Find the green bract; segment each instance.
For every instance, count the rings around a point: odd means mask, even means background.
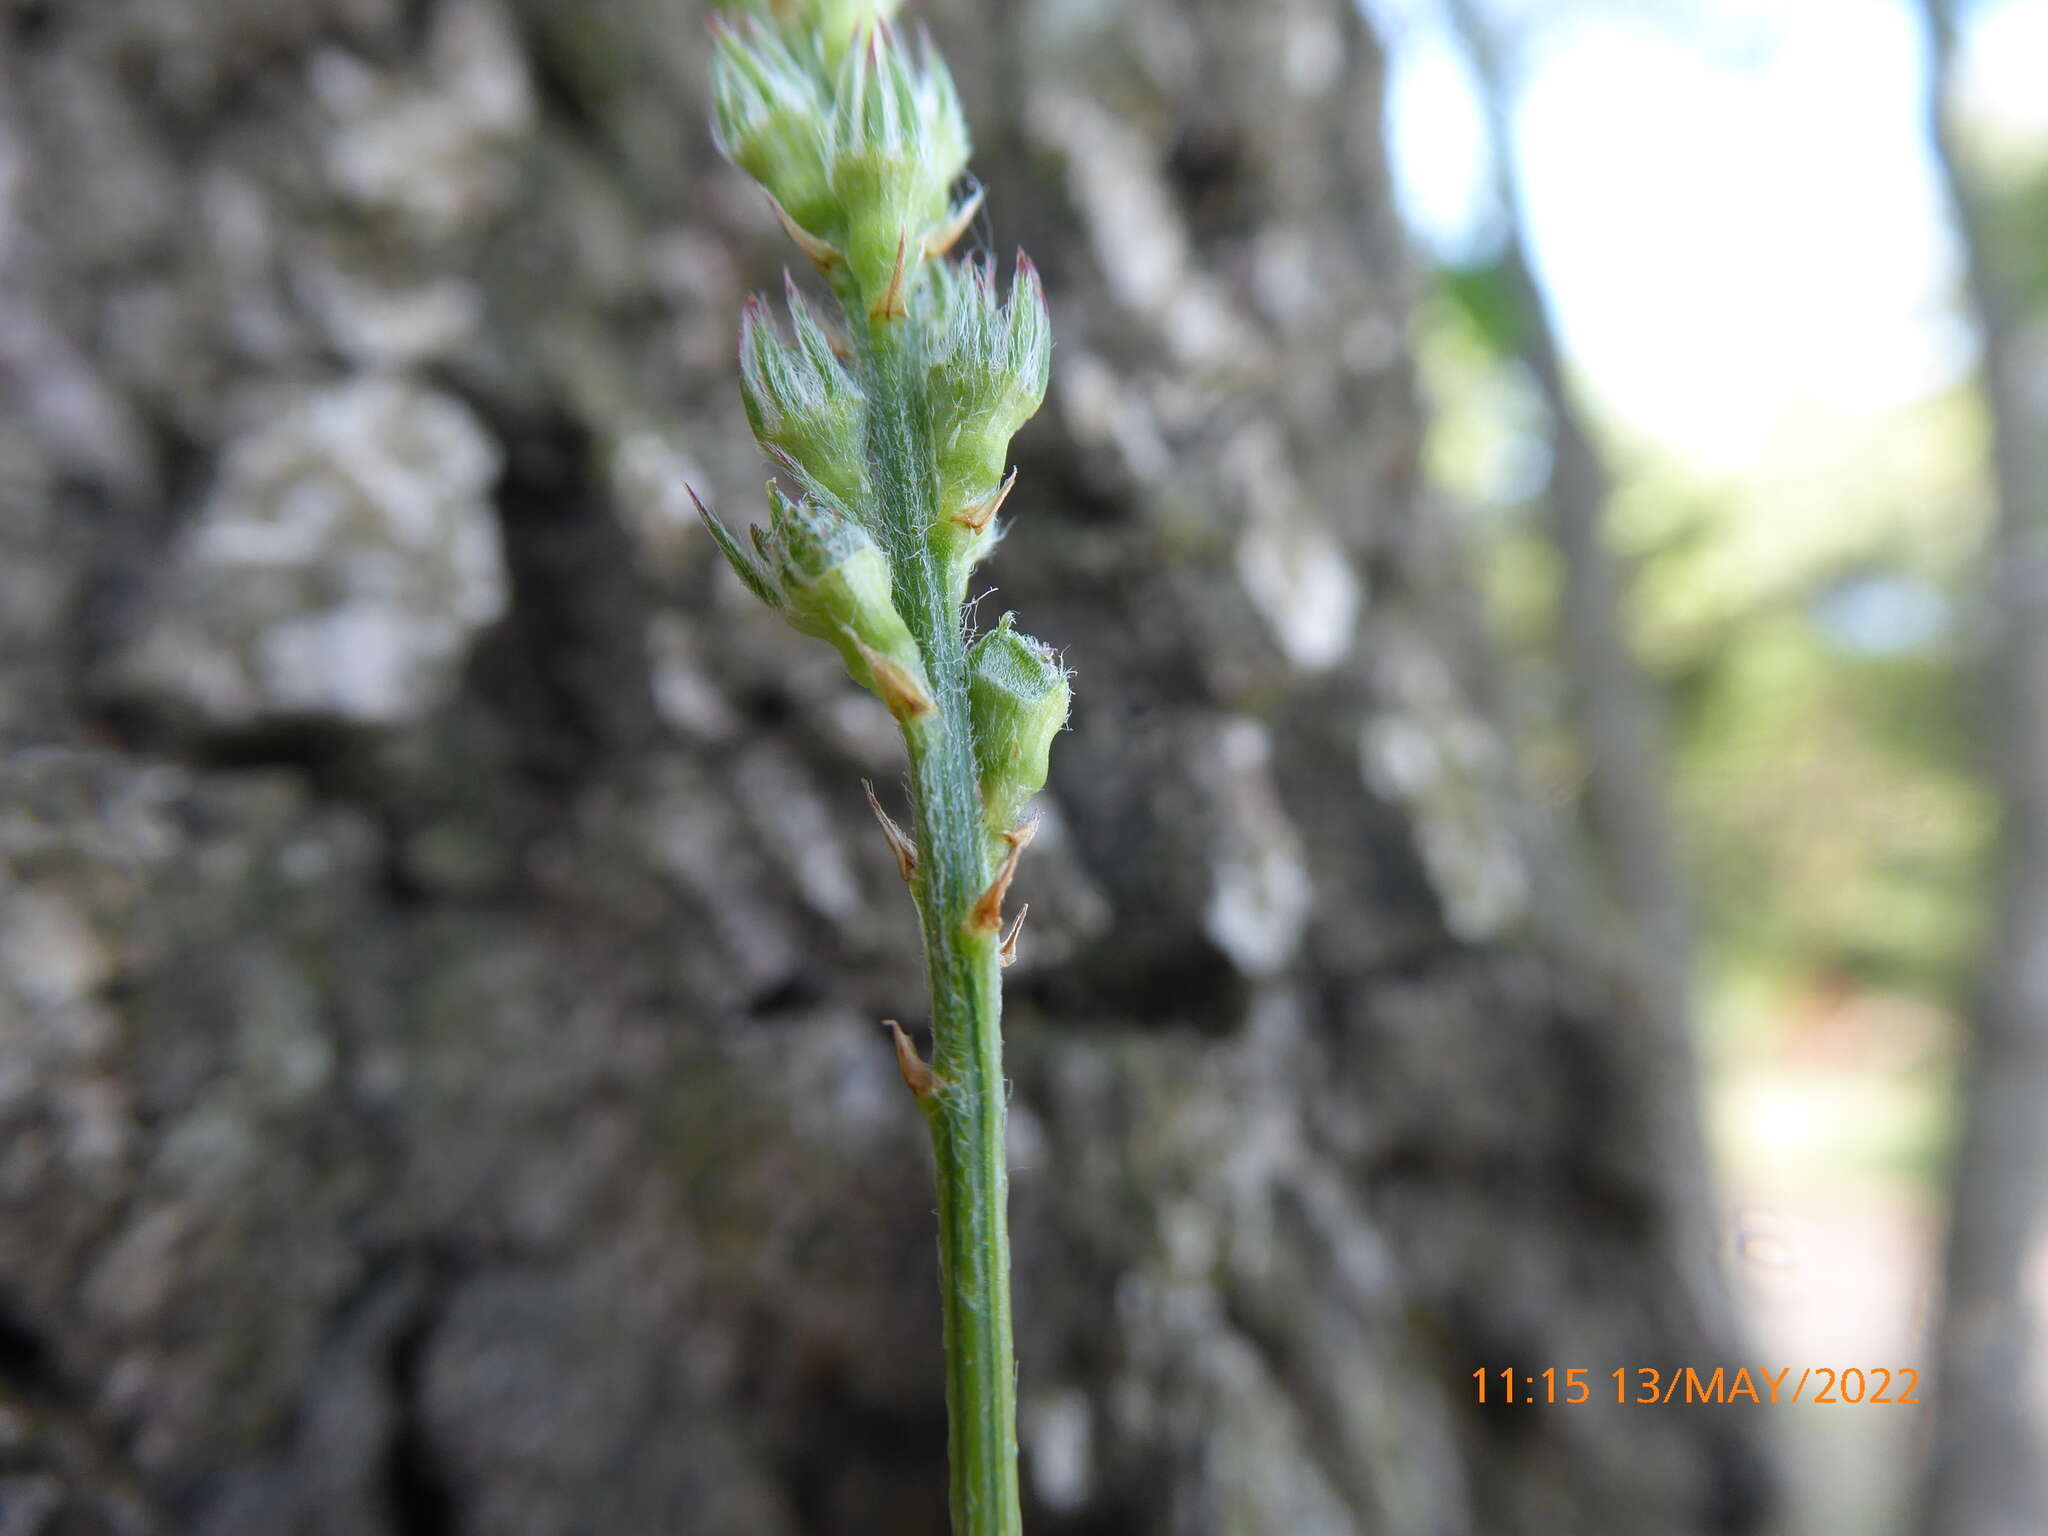
[[[1013,628],[1014,615],[1006,612],[995,629],[980,636],[970,650],[970,708],[985,816],[990,831],[999,834],[1012,827],[1024,803],[1046,783],[1050,745],[1067,721],[1070,696],[1068,676],[1051,647]]]
[[[978,261],[934,273],[935,316],[928,339],[932,425],[942,512],[931,533],[935,545],[947,558],[978,558],[992,540],[993,527],[978,514],[1000,496],[1010,440],[1040,406],[1047,384],[1051,338],[1042,285],[1030,260],[1020,254],[1008,304],[998,302],[991,263]]]
[[[786,291],[795,339],[793,346],[782,343],[764,304],[758,297],[747,303],[739,341],[743,399],[756,439],[808,487],[826,493],[845,507],[864,511],[870,499],[865,453],[866,399],[834,354],[829,339],[792,282]]]
[[[916,715],[929,708],[929,692],[918,647],[894,602],[890,566],[873,538],[837,508],[806,499],[793,501],[771,482],[768,489],[772,509],[770,527],[750,530],[756,553],[750,556],[709,509],[699,509],[726,559],[754,593],[782,613],[794,628],[835,644],[854,680],[875,693],[898,715]]]

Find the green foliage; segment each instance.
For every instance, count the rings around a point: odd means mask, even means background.
[[[1629,638],[1663,693],[1670,729],[1674,799],[1693,879],[1710,983],[1723,992],[1741,979],[1833,976],[1955,1007],[1963,1001],[1985,914],[1982,889],[1994,825],[1974,746],[1979,734],[1969,687],[1971,561],[1984,526],[1983,423],[1968,396],[1956,392],[1903,408],[1890,419],[1861,424],[1821,416],[1790,429],[1756,463],[1710,477],[1654,444],[1622,440],[1605,445],[1617,475],[1607,532],[1630,580]],[[1429,452],[1433,471],[1475,507],[1478,559],[1495,625],[1510,647],[1511,681],[1528,771],[1539,787],[1569,805],[1583,770],[1557,718],[1563,683],[1554,645],[1557,561],[1534,498],[1541,480],[1515,468],[1542,430],[1540,410],[1501,344],[1499,273],[1482,267],[1446,274],[1422,317],[1420,361],[1437,403]],[[1924,590],[1949,617],[1944,628],[1891,654],[1845,650],[1824,621],[1829,593],[1872,576]]]
[[[2014,173],[1991,203],[1992,243],[2022,304],[2032,314],[2048,314],[2048,160]]]
[[[1526,356],[1526,338],[1522,304],[1509,265],[1498,256],[1469,263],[1439,266],[1434,277],[1440,294],[1469,327],[1496,361],[1509,361]]]

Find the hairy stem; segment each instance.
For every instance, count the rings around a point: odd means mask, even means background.
[[[921,651],[935,708],[906,725],[919,859],[913,890],[921,919],[932,1011],[936,1088],[924,1102],[936,1158],[951,1464],[951,1507],[954,1536],[1017,1536],[1020,1531],[1007,1217],[1006,1110],[1000,1031],[1000,968],[996,935],[973,928],[969,914],[991,878],[968,705],[968,662],[959,608],[925,534],[935,519],[936,481],[921,358],[906,326],[883,319],[866,327],[862,369],[869,402],[868,447],[884,518],[896,601]]]

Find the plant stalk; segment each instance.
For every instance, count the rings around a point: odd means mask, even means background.
[[[968,660],[960,612],[925,532],[935,520],[937,487],[922,358],[906,324],[885,319],[868,323],[863,339],[869,449],[898,606],[922,654],[935,708],[904,726],[911,771],[918,864],[912,890],[921,921],[932,1013],[934,1091],[922,1099],[936,1159],[954,1536],[1021,1536],[1007,1218],[1006,1089],[1001,1058],[999,957],[997,935],[972,928],[969,914],[992,877],[968,704]]]

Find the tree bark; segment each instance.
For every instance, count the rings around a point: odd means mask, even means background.
[[[1995,517],[1986,554],[1986,607],[1992,618],[1989,679],[1991,761],[2001,806],[1995,924],[1962,1080],[1960,1136],[1952,1164],[1943,1302],[1934,1351],[1940,1395],[1918,1521],[1927,1536],[2016,1536],[2048,1526],[2048,1486],[2040,1466],[2044,1429],[2027,1392],[2041,1324],[2027,1288],[2030,1261],[2043,1237],[2042,1179],[2048,1170],[2048,792],[2048,465],[2041,446],[2048,425],[2030,376],[2022,308],[2010,287],[1958,128],[1955,13],[1947,0],[1922,0],[1929,50],[1926,110],[1930,139],[1962,246],[1966,303],[1978,337],[1978,388],[1990,420]]]
[[[858,787],[903,771],[881,709],[737,589],[687,514],[683,477],[737,514],[762,476],[738,411],[730,338],[745,290],[774,281],[781,235],[707,143],[700,20],[674,1],[122,0],[81,8],[18,2],[0,11],[0,492],[7,500],[0,727],[0,1530],[223,1536],[936,1533],[945,1529],[944,1416],[927,1153],[879,1020],[920,995],[912,916]],[[1003,219],[1048,274],[1057,329],[1054,398],[1021,442],[1016,532],[989,572],[1078,669],[1076,712],[1018,894],[1034,906],[1008,1009],[1026,1525],[1041,1536],[1757,1531],[1770,1503],[1754,1425],[1734,1408],[1613,1407],[1610,1371],[1736,1364],[1696,1248],[1707,1208],[1655,1108],[1677,1065],[1634,992],[1548,934],[1455,543],[1418,491],[1404,261],[1379,143],[1381,55],[1348,0],[933,7]],[[1581,1367],[1597,1389],[1586,1407],[1479,1407],[1472,1372]]]

